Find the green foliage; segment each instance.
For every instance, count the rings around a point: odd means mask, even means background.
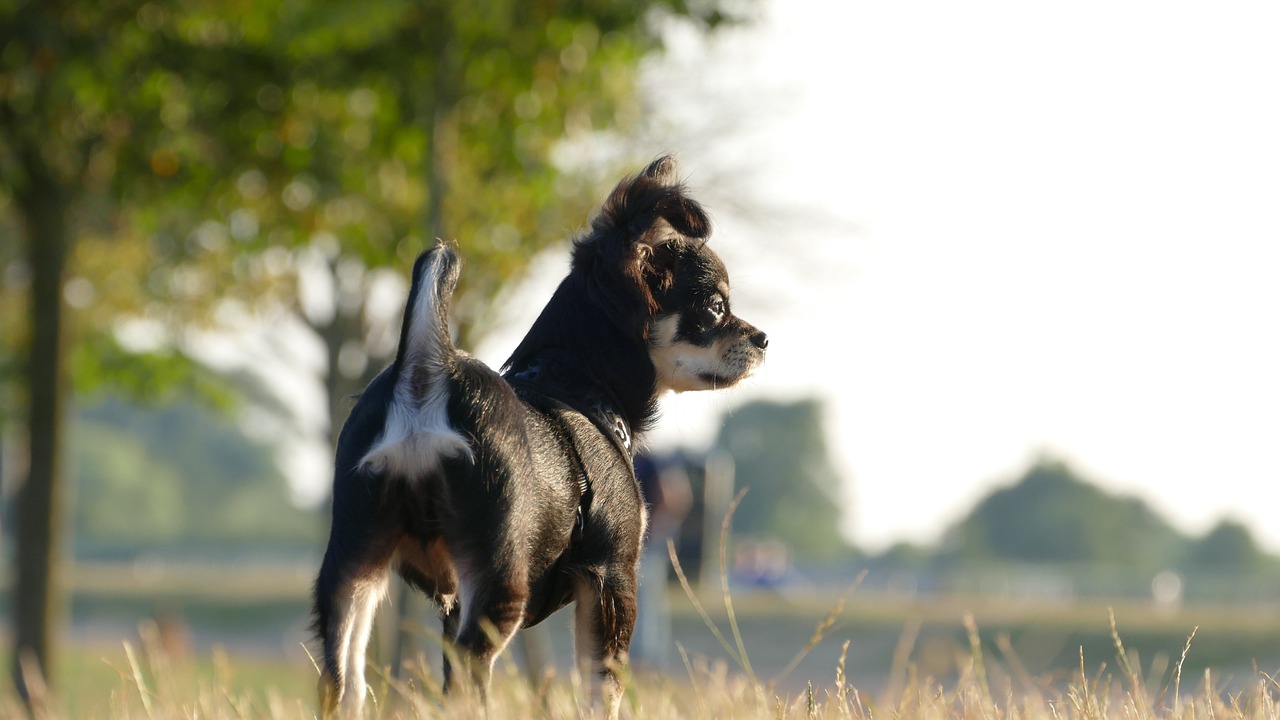
[[[1061,461],[1042,457],[1012,484],[989,494],[947,532],[933,559],[943,564],[981,564],[1026,563],[1109,567],[1148,574],[1175,567],[1196,572],[1254,572],[1279,568],[1280,563],[1260,550],[1247,526],[1225,519],[1199,539],[1180,533],[1141,499],[1106,492],[1086,480]]]
[[[927,568],[935,559],[935,554],[932,548],[905,542],[897,542],[871,559],[875,565],[895,569],[910,569],[915,570]]]
[[[29,273],[21,255],[21,248],[13,239],[21,232],[9,210],[10,203],[0,192],[0,389],[20,372],[20,349],[27,345],[26,330],[27,300],[26,294],[29,284]],[[0,409],[0,428],[11,410],[6,407]]]
[[[1258,546],[1248,528],[1241,523],[1231,520],[1222,520],[1202,537],[1191,542],[1186,555],[1185,564],[1193,568],[1223,571],[1255,571],[1267,565],[1269,560],[1266,555]]]
[[[821,405],[817,400],[807,399],[794,402],[755,401],[739,408],[726,417],[715,445],[729,451],[735,461],[736,485],[751,489],[734,516],[734,529],[741,533],[771,536],[783,541],[802,559],[828,559],[847,554],[848,546],[839,533],[842,504],[839,497],[839,478],[833,466],[823,431]]]
[[[162,343],[181,352],[192,325],[246,317],[245,309],[299,310],[299,259],[321,254],[335,312],[307,317],[326,344],[331,424],[340,424],[339,399],[357,390],[380,357],[371,339],[386,326],[365,312],[372,268],[402,267],[435,236],[461,240],[470,266],[456,305],[466,344],[488,301],[525,266],[529,256],[582,223],[584,184],[561,177],[550,160],[555,144],[601,127],[623,126],[638,113],[633,86],[637,60],[658,43],[653,7],[715,25],[724,16],[715,2],[643,5],[615,0],[562,3],[369,0],[358,5],[280,0],[106,0],[80,3],[0,2],[0,230],[20,226],[24,253],[0,247],[0,269],[7,278],[28,276],[31,287],[4,291],[0,338],[30,352],[0,350],[0,382],[11,382],[12,368],[24,362],[31,372],[29,407],[30,473],[25,488],[19,571],[33,573],[19,615],[17,647],[31,646],[43,665],[49,622],[45,599],[58,517],[61,390],[66,373],[63,346],[82,345],[72,361],[81,387],[113,382],[156,397],[164,380],[182,385],[194,378],[177,355],[160,353],[133,364],[114,351],[122,319],[147,322]],[[109,467],[137,466],[141,451],[124,446],[100,459]],[[161,494],[152,515],[181,496],[185,506],[202,507],[184,473],[182,494]],[[340,357],[353,345],[375,363],[350,363],[342,379]],[[172,531],[171,519],[156,518],[155,534]],[[121,497],[135,497],[141,488],[125,483]],[[40,319],[27,321],[17,313],[31,306]],[[162,469],[155,477],[171,484],[173,473]],[[193,529],[208,515],[186,518]]]
[[[270,45],[241,43],[245,27],[271,19],[278,3],[238,3],[224,20],[212,15],[213,4],[146,3],[127,0],[63,6],[25,2],[0,8],[0,213],[18,229],[28,251],[42,244],[64,245],[72,250],[68,276],[53,279],[58,285],[67,280],[71,343],[112,335],[120,315],[144,314],[148,301],[165,300],[151,307],[168,317],[190,317],[187,306],[209,306],[211,301],[173,303],[161,273],[192,254],[184,233],[165,233],[161,230],[206,215],[209,201],[230,186],[227,176],[243,143],[239,120],[263,79],[283,74],[280,63],[268,62]],[[80,385],[117,379],[126,368],[113,353],[113,367],[94,367],[94,353],[81,353],[75,368]],[[21,348],[28,333],[18,296],[0,320],[6,338]],[[28,253],[4,253],[6,276],[26,277],[40,270],[26,265]],[[153,361],[131,369],[134,384],[158,382]],[[66,218],[65,228],[52,228],[32,220],[52,213]],[[25,295],[24,283],[12,294]]]
[[[89,423],[77,428],[77,446],[72,467],[77,493],[75,534],[78,547],[88,551],[105,546],[131,548],[173,542],[181,536],[189,523],[189,510],[184,502],[182,473],[170,463],[152,458],[143,441],[108,424]]]
[[[1182,556],[1183,537],[1140,499],[1109,494],[1078,477],[1066,464],[1044,458],[1033,465],[1015,484],[987,495],[950,533],[947,543],[955,559],[962,561],[994,561],[1068,563],[1099,563],[1154,570],[1170,567]]]
[[[88,393],[99,387],[110,387],[115,393],[136,401],[155,403],[182,397],[198,399],[211,407],[228,410],[237,404],[230,380],[194,362],[190,358],[166,348],[150,352],[132,352],[123,348],[114,335],[91,334],[71,350],[68,358],[71,374],[81,392]]]
[[[277,30],[291,73],[260,88],[259,106],[252,115],[254,154],[238,169],[237,192],[219,198],[219,222],[238,236],[231,253],[274,245],[303,246],[323,238],[332,263],[343,257],[367,267],[403,267],[436,236],[461,243],[468,266],[459,290],[456,316],[466,345],[482,327],[485,302],[524,270],[530,255],[549,244],[563,242],[584,220],[597,192],[581,179],[563,176],[551,160],[560,143],[580,141],[596,129],[627,130],[640,116],[634,88],[638,60],[659,45],[653,14],[683,15],[709,23],[720,17],[714,3],[695,9],[681,3],[640,4],[621,2],[533,4],[512,1],[468,3],[375,0],[356,9],[337,5],[283,6]],[[229,221],[235,212],[248,213],[255,231],[236,234]]]
[[[315,549],[322,523],[316,513],[296,508],[268,447],[252,442],[222,416],[187,402],[172,402],[148,410],[115,399],[105,398],[80,410],[73,428],[70,468],[76,491],[74,534],[76,553],[82,557],[149,555],[191,555],[214,557],[250,552],[257,556],[276,550]]]
[[[372,0],[356,6],[330,3],[111,0],[65,7],[23,2],[0,9],[0,228],[47,201],[30,193],[34,176],[48,174],[69,205],[74,252],[71,273],[89,284],[91,307],[78,307],[76,337],[113,333],[120,316],[142,316],[166,329],[176,341],[189,323],[213,321],[220,302],[233,297],[250,306],[295,305],[296,257],[306,247],[319,247],[336,279],[362,283],[360,271],[388,266],[400,273],[436,235],[462,243],[468,265],[456,308],[465,345],[481,330],[487,302],[522,271],[537,249],[563,241],[583,223],[598,189],[588,179],[564,176],[551,160],[556,148],[603,129],[625,131],[639,117],[634,80],[640,58],[660,46],[658,18],[680,18],[710,29],[731,18],[724,2],[604,2],[533,4],[507,0],[479,3]],[[340,312],[362,319],[362,291],[340,297]],[[363,341],[371,330],[357,324],[326,339]],[[21,320],[0,318],[6,338],[22,339]],[[7,249],[0,251],[0,271],[15,267]],[[83,362],[76,368],[92,380],[96,373]]]

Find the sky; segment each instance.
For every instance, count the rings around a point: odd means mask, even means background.
[[[758,374],[733,390],[664,397],[662,420],[648,442],[656,450],[706,447],[726,413],[753,399],[822,399],[832,457],[845,483],[847,535],[869,551],[900,541],[932,543],[984,495],[1015,480],[1038,456],[1052,455],[1111,492],[1138,495],[1186,533],[1203,533],[1224,517],[1244,521],[1268,550],[1280,552],[1280,63],[1280,5],[1260,2],[843,2],[763,0],[759,21],[704,41],[687,32],[673,34],[671,51],[644,72],[651,124],[629,147],[640,158],[676,151],[686,181],[717,223],[712,243],[731,269],[734,311],[770,333],[768,358]],[[498,330],[474,352],[496,366],[507,356],[567,268],[567,253],[559,250],[537,259],[530,281],[504,304]],[[329,457],[303,451],[289,466],[310,478],[328,478]],[[318,393],[310,416],[323,416]]]
[[[790,0],[764,4],[760,21],[706,43],[678,35],[668,58],[649,67],[652,110],[668,119],[650,138],[653,154],[676,150],[689,185],[718,222],[714,242],[733,275],[735,310],[771,335],[766,367],[739,389],[668,397],[653,447],[698,446],[712,436],[723,414],[752,399],[822,397],[833,455],[846,482],[849,537],[871,550],[902,540],[929,543],[994,487],[1011,483],[1037,457],[1051,454],[1110,491],[1140,496],[1186,533],[1203,533],[1223,517],[1244,521],[1268,549],[1280,552],[1280,63],[1280,4],[1240,2],[832,2]],[[554,257],[531,284],[532,293],[549,293],[565,262]],[[498,335],[488,357],[500,361],[514,340]]]

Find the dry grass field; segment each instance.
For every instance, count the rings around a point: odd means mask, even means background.
[[[629,683],[622,714],[629,718],[821,718],[892,719],[974,718],[1111,720],[1261,718],[1280,720],[1280,609],[1272,603],[1169,607],[1142,600],[1122,602],[955,596],[918,598],[857,593],[857,583],[839,599],[820,593],[802,597],[757,591],[732,594],[721,563],[721,588],[672,590],[672,632],[680,653],[665,673],[638,670]],[[186,618],[214,642],[175,644],[154,620],[142,620],[136,630],[66,644],[53,694],[36,691],[40,720],[154,720],[158,719],[249,720],[316,718],[315,670],[303,646],[306,604],[304,577],[264,576],[242,587],[222,586],[220,597],[207,599],[208,573],[197,584],[159,578],[154,587],[96,588],[105,597],[95,604],[131,616],[143,596],[153,603],[163,587],[185,603]],[[419,627],[425,659],[408,665],[394,678],[387,667],[369,667],[368,718],[592,718],[601,713],[588,702],[578,675],[565,667],[568,624],[549,633],[561,659],[533,678],[509,651],[501,657],[488,703],[466,693],[445,696],[439,683],[439,635]],[[0,718],[20,718],[27,713],[6,684],[0,688]]]
[[[814,625],[811,636],[793,638],[794,661],[768,678],[757,675],[730,602],[712,612],[692,596],[695,612],[722,651],[718,660],[681,649],[678,672],[639,675],[631,679],[623,710],[624,717],[674,719],[735,718],[853,718],[858,719],[1007,718],[1054,720],[1280,718],[1280,685],[1273,672],[1258,668],[1221,676],[1211,668],[1185,673],[1197,644],[1194,630],[1175,655],[1143,661],[1125,642],[1110,616],[1110,657],[1087,659],[1082,649],[1077,668],[1039,674],[1027,669],[1006,634],[985,633],[970,614],[964,614],[962,644],[952,649],[952,668],[941,677],[925,673],[925,667],[940,667],[936,658],[924,664],[912,649],[918,638],[918,625],[905,630],[876,687],[861,687],[849,677],[848,666],[858,648],[836,641],[837,656],[825,670],[801,662],[816,646],[829,645],[844,613],[839,601]],[[206,720],[287,720],[316,717],[313,668],[275,659],[233,658],[221,650],[180,658],[172,657],[154,628],[145,624],[138,638],[114,647],[79,648],[73,653],[61,684],[67,694],[42,698],[41,720],[153,720],[157,718],[198,718]],[[370,668],[371,701],[366,709],[369,718],[521,718],[597,718],[575,673],[549,669],[538,682],[532,680],[505,653],[488,704],[467,693],[444,696],[437,671],[428,663],[410,665],[397,681],[384,669]],[[0,718],[21,717],[25,711],[11,695],[0,696]],[[743,602],[744,619],[758,610]],[[793,674],[804,666],[808,676]]]
[[[772,592],[730,593],[722,570],[720,588],[672,590],[672,629],[679,655],[665,673],[637,670],[628,687],[622,715],[634,719],[872,719],[1169,720],[1280,719],[1280,609],[1270,605],[1163,607],[1147,602],[1029,602],[1023,598],[961,597],[908,598],[856,593],[856,583],[840,599],[820,592],[804,598]],[[127,588],[95,588],[116,601],[95,604],[127,615],[167,591],[184,603],[186,619],[207,641],[176,643],[155,620],[143,619],[132,633],[118,619],[109,634],[67,642],[59,662],[54,693],[33,684],[38,720],[288,720],[316,717],[315,668],[305,651],[306,583],[276,575],[274,591],[257,598],[271,584],[265,576],[241,588],[213,583],[219,597],[205,597],[211,580],[204,572],[200,584],[166,576]],[[548,633],[556,657],[535,679],[510,651],[502,655],[488,703],[465,693],[445,697],[439,682],[439,636],[420,627],[422,659],[393,677],[387,667],[370,667],[370,719],[571,719],[600,716],[566,662],[568,626]],[[0,690],[0,720],[28,715],[6,683]]]
[[[905,664],[885,689],[872,692],[850,685],[839,662],[825,678],[809,678],[802,689],[786,691],[722,664],[689,663],[685,677],[634,677],[623,708],[625,718],[857,718],[1012,718],[1041,719],[1226,718],[1273,719],[1280,717],[1280,683],[1263,672],[1230,692],[1218,686],[1211,670],[1198,677],[1182,677],[1177,665],[1157,683],[1143,678],[1140,670],[1127,664],[1118,650],[1115,667],[1084,670],[1062,683],[1021,675],[1018,667],[986,658],[977,642],[969,656],[959,658],[958,679],[946,684],[920,675],[912,664]],[[284,685],[246,689],[245,675],[256,669],[214,656],[208,666],[172,664],[158,648],[127,645],[116,655],[100,658],[117,672],[115,685],[91,703],[81,697],[74,712],[52,697],[38,717],[50,719],[152,720],[156,718],[200,718],[210,720],[290,720],[317,716],[311,695],[294,680]],[[436,676],[424,668],[401,681],[392,681],[383,673],[374,673],[370,718],[590,718],[599,713],[585,702],[577,679],[549,673],[541,683],[530,683],[512,666],[503,667],[487,706],[472,695],[443,696]],[[21,717],[22,709],[11,697],[0,703],[0,717]]]

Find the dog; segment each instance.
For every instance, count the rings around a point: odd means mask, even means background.
[[[344,424],[336,448],[331,532],[314,588],[313,626],[322,650],[320,693],[324,713],[359,717],[366,694],[365,659],[374,616],[393,570],[437,604],[449,645],[444,662],[445,687],[455,686],[461,673],[485,692],[496,657],[521,627],[531,627],[573,601],[575,653],[585,672],[589,668],[609,717],[617,717],[636,612],[637,569],[648,515],[632,467],[639,437],[653,425],[662,393],[731,387],[761,365],[768,342],[765,333],[731,313],[726,266],[705,243],[712,230],[708,216],[677,178],[675,159],[665,155],[617,184],[573,247],[570,270],[499,373],[452,345],[448,311],[461,266],[454,247],[440,242],[417,257],[395,358],[363,391]]]

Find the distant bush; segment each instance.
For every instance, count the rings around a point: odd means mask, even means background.
[[[71,474],[74,485],[74,551],[79,558],[126,558],[141,555],[222,557],[239,553],[270,554],[272,548],[313,548],[322,542],[320,514],[294,505],[286,481],[275,464],[272,449],[245,436],[228,417],[195,404],[178,401],[155,407],[139,407],[111,398],[101,398],[77,411],[71,435]]]

